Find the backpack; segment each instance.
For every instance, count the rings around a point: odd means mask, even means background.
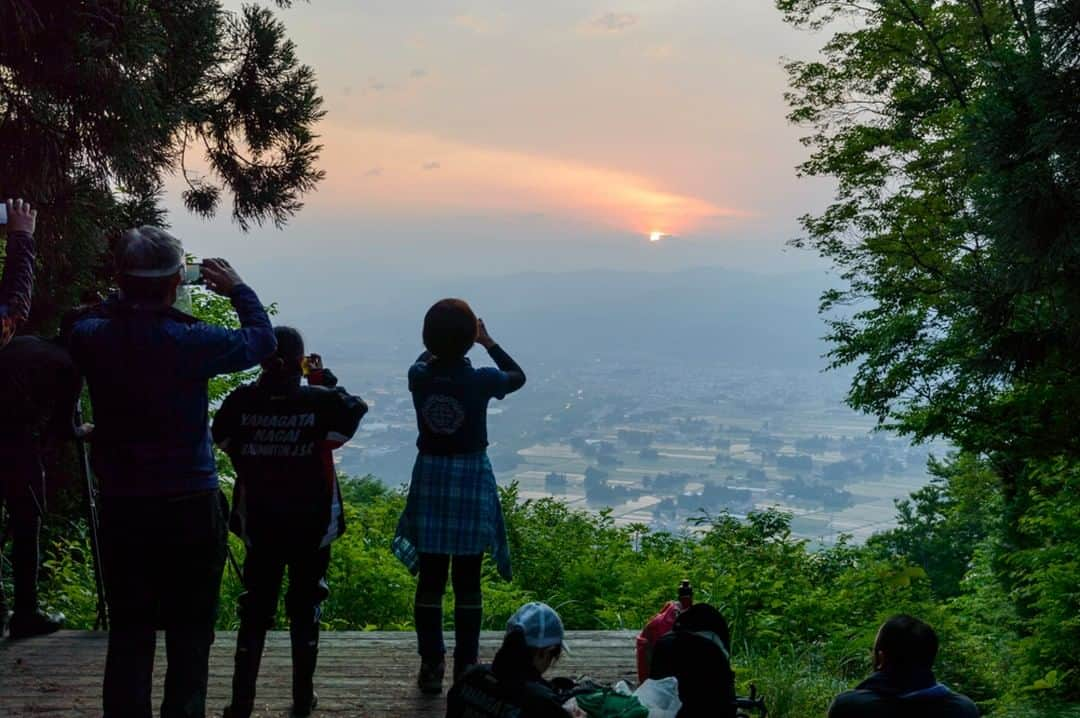
[[[674,676],[678,679],[679,698],[683,705],[678,718],[694,718],[698,716],[713,718],[725,718],[735,715],[735,696],[734,675],[730,663],[730,633],[724,617],[709,604],[696,604],[678,614],[671,632],[658,639],[654,647],[649,678],[658,679]]]
[[[672,631],[681,610],[681,604],[676,601],[669,601],[663,609],[648,622],[636,639],[637,674],[639,684],[649,678],[653,652],[658,640]]]

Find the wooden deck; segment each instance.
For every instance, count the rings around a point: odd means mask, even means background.
[[[444,698],[421,696],[413,684],[418,666],[414,634],[403,632],[326,632],[322,634],[319,666],[314,683],[321,700],[314,716],[444,716]],[[93,632],[63,631],[53,635],[16,642],[0,640],[0,716],[7,718],[26,716],[99,716],[106,634]],[[568,632],[571,655],[566,655],[552,671],[553,675],[588,676],[602,683],[634,678],[634,632],[585,632]],[[288,633],[274,631],[268,638],[258,689],[257,716],[288,716],[291,676]],[[211,656],[208,716],[218,716],[228,699],[235,633],[219,633]],[[501,640],[501,633],[485,632],[481,639],[481,660],[490,661]],[[159,638],[155,675],[155,701],[160,701],[165,662],[163,638]],[[452,647],[453,635],[447,635],[447,645]]]

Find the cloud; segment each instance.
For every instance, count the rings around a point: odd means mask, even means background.
[[[645,51],[645,56],[651,59],[664,60],[672,58],[675,54],[675,48],[670,43],[664,43],[648,46]]]
[[[639,19],[637,15],[627,12],[606,12],[590,20],[586,24],[585,29],[594,32],[614,33],[626,30],[636,25]]]
[[[456,26],[461,28],[466,29],[478,34],[488,34],[494,30],[492,23],[482,18],[469,14],[461,14],[454,17],[451,22]]]
[[[641,175],[544,154],[472,144],[424,133],[328,124],[323,126],[322,141],[327,148],[322,161],[329,176],[309,204],[334,213],[348,214],[355,212],[419,215],[434,217],[473,214],[512,216],[543,213],[547,218],[641,234],[657,231],[683,236],[753,216],[750,212],[679,192]],[[379,182],[365,180],[365,167],[401,168],[385,174]]]

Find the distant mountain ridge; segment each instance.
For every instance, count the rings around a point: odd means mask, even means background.
[[[568,272],[528,272],[501,276],[442,279],[413,279],[357,274],[346,290],[350,301],[346,309],[286,307],[282,317],[301,326],[311,339],[373,356],[393,345],[393,356],[420,350],[419,335],[423,314],[432,301],[445,296],[465,297],[487,321],[494,335],[515,352],[541,359],[567,359],[577,355],[601,359],[616,357],[683,361],[688,363],[740,367],[822,369],[826,326],[817,313],[818,298],[830,279],[821,272],[764,275],[713,267],[666,272],[587,270]],[[331,288],[324,284],[320,290],[326,294]]]

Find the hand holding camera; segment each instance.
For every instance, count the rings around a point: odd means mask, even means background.
[[[303,358],[302,363],[303,373],[307,375],[314,372],[322,370],[324,368],[321,355],[317,354],[310,354]]]
[[[201,265],[202,269],[201,275],[207,287],[212,291],[224,296],[230,296],[235,288],[244,282],[238,274],[225,259],[219,258],[204,259]]]

